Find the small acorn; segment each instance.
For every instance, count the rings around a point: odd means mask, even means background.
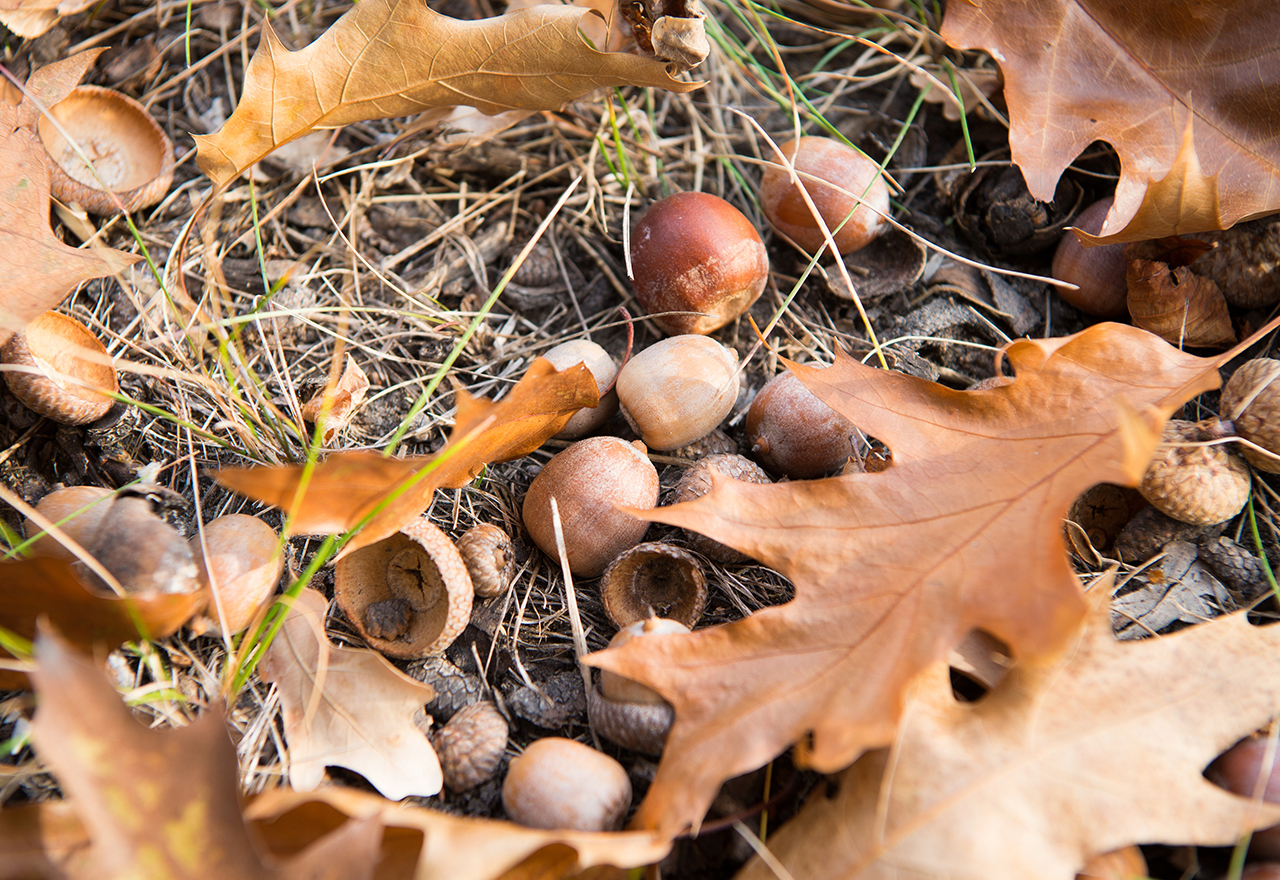
[[[627,772],[616,760],[581,743],[563,738],[549,737],[535,741],[511,761],[502,791],[503,806],[509,819],[519,824],[538,829],[568,829],[582,831],[611,831],[619,827],[630,805],[632,790]]]
[[[1280,360],[1269,358],[1258,358],[1246,362],[1235,371],[1225,385],[1220,398],[1221,417],[1231,421],[1238,435],[1272,454],[1268,455],[1242,444],[1238,448],[1245,459],[1257,469],[1270,473],[1280,473],[1280,383],[1275,382],[1280,375]]]
[[[1170,419],[1165,428],[1161,445],[1150,465],[1139,488],[1140,494],[1158,510],[1179,521],[1196,525],[1211,525],[1228,521],[1242,510],[1249,498],[1250,478],[1248,466],[1223,445],[1204,445],[1212,436],[1216,419],[1209,424]]]
[[[729,349],[707,336],[683,335],[664,339],[637,354],[620,371],[617,384],[619,399],[625,416],[649,448],[660,451],[674,450],[706,436],[728,416],[737,399],[739,387],[737,358]]]
[[[746,433],[754,455],[769,471],[795,479],[809,479],[823,476],[843,466],[855,453],[856,427],[812,393],[793,373],[787,371],[772,378],[753,400],[746,419]]]
[[[479,523],[469,529],[459,538],[457,545],[471,578],[476,595],[487,598],[502,594],[511,582],[515,569],[515,559],[511,539],[503,529],[488,523]]]
[[[563,343],[548,350],[541,356],[561,371],[580,363],[584,364],[594,377],[600,396],[599,404],[593,408],[583,408],[573,415],[556,437],[574,439],[587,435],[598,429],[614,416],[618,408],[618,397],[613,387],[619,369],[613,358],[599,345],[584,338]]]
[[[445,786],[455,792],[465,792],[491,778],[499,768],[508,739],[508,725],[492,701],[482,700],[460,709],[431,739],[440,761]]]
[[[650,524],[619,509],[623,507],[646,509],[657,506],[659,483],[657,472],[640,442],[629,444],[617,437],[596,437],[579,441],[555,456],[534,479],[523,501],[522,512],[524,523],[535,543],[552,558],[559,559],[550,502],[555,497],[571,572],[582,577],[597,577],[618,554],[641,541]]]

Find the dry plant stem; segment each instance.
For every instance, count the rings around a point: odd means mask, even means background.
[[[581,659],[587,652],[584,630],[579,612],[572,572],[570,570],[556,498],[552,495],[550,502],[552,521],[557,551],[561,564],[565,587],[566,601],[571,627],[574,645],[575,657],[587,694],[592,686],[590,668],[581,663]],[[594,729],[591,729],[593,741],[596,748],[600,749],[599,739]]]

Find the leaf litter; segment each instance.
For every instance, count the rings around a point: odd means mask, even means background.
[[[107,476],[120,454],[166,459],[169,483],[196,508],[171,514],[192,529],[215,512],[256,509],[212,483],[201,471],[241,467],[241,486],[289,511],[289,516],[265,514],[281,524],[292,518],[293,535],[317,526],[308,517],[335,532],[345,532],[394,494],[394,479],[415,475],[444,445],[450,427],[478,424],[470,398],[497,397],[500,407],[539,352],[563,338],[585,335],[612,344],[623,335],[613,307],[626,288],[621,248],[627,211],[636,211],[640,198],[659,196],[664,188],[712,190],[733,200],[764,228],[753,208],[749,185],[758,171],[750,155],[771,155],[756,133],[723,109],[730,106],[748,109],[771,134],[783,138],[791,127],[790,107],[772,108],[769,94],[819,89],[829,122],[881,157],[893,146],[889,170],[908,187],[926,180],[919,171],[942,154],[936,139],[958,137],[955,127],[912,115],[911,99],[880,92],[869,71],[890,80],[908,71],[883,55],[841,56],[844,72],[826,82],[818,75],[810,82],[782,78],[771,68],[770,35],[751,30],[756,26],[738,7],[715,7],[708,25],[714,39],[705,92],[693,97],[637,91],[614,94],[607,103],[576,102],[570,108],[527,116],[499,138],[447,156],[423,140],[409,140],[397,151],[381,151],[400,126],[371,115],[336,135],[349,154],[332,179],[305,181],[294,172],[278,173],[262,143],[251,148],[262,162],[250,172],[252,184],[226,179],[226,192],[197,220],[198,233],[179,249],[180,232],[191,216],[190,206],[172,200],[145,219],[146,235],[176,246],[160,267],[163,291],[138,273],[117,289],[114,282],[83,287],[67,305],[108,335],[126,370],[125,392],[161,411],[145,415],[144,443],[114,449],[106,438],[76,448],[69,437],[29,423],[7,438],[17,451],[37,449],[33,436],[57,457],[56,473],[113,484]],[[332,770],[328,786],[311,793],[278,788],[284,750],[291,747],[277,726],[281,711],[275,695],[255,676],[227,709],[227,721],[238,735],[239,771],[231,765],[230,778],[254,797],[246,809],[256,833],[267,834],[267,847],[278,856],[293,855],[319,839],[318,831],[339,829],[358,838],[368,828],[346,818],[373,822],[382,830],[380,863],[422,876],[495,876],[521,862],[521,871],[547,870],[557,875],[593,864],[640,864],[656,860],[667,847],[663,838],[643,835],[574,839],[446,816],[440,809],[500,816],[493,787],[465,799],[450,794],[430,799],[431,810],[396,804],[350,787],[364,781]],[[757,767],[798,740],[806,746],[797,756],[834,771],[871,745],[893,742],[900,702],[906,709],[901,742],[912,736],[912,708],[928,682],[933,686],[931,705],[946,706],[939,661],[974,626],[997,630],[1029,677],[1038,665],[1061,662],[1060,648],[1079,632],[1066,623],[1083,615],[1083,602],[1064,585],[1073,579],[1060,537],[1053,531],[1071,500],[1067,484],[1084,480],[1084,465],[1046,492],[1038,544],[1054,550],[1017,564],[1052,571],[1053,577],[1030,599],[1016,592],[1006,570],[996,565],[982,581],[1014,595],[1015,605],[1002,610],[992,598],[967,589],[927,613],[926,639],[891,646],[905,655],[886,681],[872,676],[879,689],[870,718],[858,721],[848,742],[803,712],[766,731],[755,724],[744,734],[754,757],[738,763]],[[557,569],[527,547],[521,551],[519,581],[508,596],[480,605],[464,647],[447,658],[483,692],[499,684],[506,693],[514,680],[542,689],[555,673],[573,671],[571,638]],[[211,131],[221,126],[238,90],[219,80],[227,68],[240,75],[238,54],[252,47],[258,20],[228,14],[218,3],[196,7],[193,17],[204,31],[192,32],[192,45],[203,48],[210,63],[185,70],[171,53],[157,69],[122,69],[119,75],[153,99],[150,105],[171,132]],[[754,316],[761,327],[783,309],[785,316],[767,351],[746,366],[746,382],[754,388],[777,369],[780,357],[835,362],[836,366],[809,374],[847,377],[851,367],[834,353],[842,345],[864,355],[863,330],[849,304],[822,298],[805,278],[805,265],[781,247],[771,248],[780,295],[767,294]],[[229,645],[178,633],[149,654],[118,653],[112,656],[138,657],[130,670],[116,668],[118,686],[134,690],[134,714],[161,726],[182,726],[191,715],[217,719],[216,709],[194,710],[225,687],[219,676],[240,666]],[[518,495],[549,452],[544,450],[505,465],[481,466],[502,456],[460,457],[456,480],[437,482],[429,476],[404,504],[355,540],[359,541],[422,509],[454,536],[475,520],[500,521],[519,536]],[[896,340],[886,347],[892,360],[908,369],[928,371],[954,385],[990,374],[990,355],[970,355],[958,344],[999,345],[999,329],[1007,329],[1002,313],[969,311],[957,324],[932,324],[923,344]],[[780,607],[744,621],[768,643],[760,620],[789,615],[788,608],[805,605],[812,586],[798,571],[820,563],[806,557],[774,566],[795,582],[796,599],[774,571],[761,566],[718,568],[712,573],[714,599],[706,623],[722,623],[769,605]],[[311,433],[297,389],[329,383],[336,346],[354,352],[370,378],[367,399],[329,439],[338,451],[310,469],[296,463],[308,457]],[[661,798],[685,799],[683,808],[659,819],[678,826],[698,823],[716,782],[733,771],[720,753],[687,790],[672,794],[672,767],[693,760],[680,737],[723,726],[712,723],[700,729],[686,704],[683,723],[640,816],[649,823]],[[859,427],[893,447],[896,462],[887,479],[907,501],[898,511],[926,509],[938,501],[931,487],[939,475],[918,464],[930,457],[887,411]],[[796,848],[815,853],[840,871],[849,852],[808,842],[805,828],[835,821],[838,835],[856,831],[838,811],[835,820],[809,818],[823,806],[820,794],[810,793],[810,807],[784,836],[769,839],[788,860]],[[567,210],[548,230],[545,266],[512,266],[513,256],[547,207],[584,168],[584,192],[565,203]],[[1134,397],[1140,415],[1127,423],[1140,435],[1198,389],[1199,378],[1175,381],[1176,389],[1143,388]],[[407,424],[410,403],[473,319],[478,327],[451,371],[463,392],[438,394]],[[320,3],[311,21],[302,21],[286,7],[272,24],[293,46],[315,45],[323,27],[337,21],[345,6]],[[941,226],[930,227],[932,215],[940,213],[924,186],[905,199],[914,224],[950,248],[963,250]],[[905,295],[870,304],[869,314],[881,339],[893,339],[904,332],[896,314],[914,309]],[[328,572],[307,570],[327,542],[294,537],[287,542],[291,569],[325,588]],[[577,593],[590,647],[602,648],[610,630],[589,585]],[[156,29],[171,36],[184,33],[180,21],[146,9],[133,19],[126,13],[115,19],[134,37]],[[912,22],[889,16],[898,28],[887,40],[913,63],[931,61],[912,40]],[[47,478],[28,464],[35,456],[23,455],[27,470],[6,470],[6,481],[36,497]],[[1055,306],[1049,310],[1053,334],[1059,337],[1082,328],[1076,315]],[[939,466],[967,471],[980,459],[965,452],[979,442],[969,437]],[[916,403],[941,403],[953,419],[956,391],[944,392],[919,384]],[[843,776],[839,798],[866,797],[849,780],[884,753],[872,751]],[[1026,392],[1017,388],[1040,364],[1033,357],[1008,392],[980,397],[988,408]],[[745,353],[755,340],[744,322],[723,330],[720,337]],[[802,46],[817,36],[783,21],[770,21],[770,30]],[[494,307],[485,307],[495,277],[514,267],[512,282]],[[1010,296],[1047,305],[1042,287],[1018,282]],[[354,643],[340,615],[324,622],[336,645]],[[179,181],[199,192],[209,184],[197,176],[189,161],[179,168]],[[732,782],[713,807],[713,816],[735,815]],[[316,475],[322,477],[312,501],[293,504],[297,488]],[[1063,853],[1061,864],[1077,860],[1104,840],[1099,836]],[[538,733],[532,721],[517,716],[517,749]],[[1119,480],[1132,477],[1119,444],[1109,450]],[[409,438],[405,460],[378,452],[403,435]],[[696,876],[678,853],[663,871],[673,876]],[[930,478],[925,491],[892,472],[899,467]],[[50,828],[69,828],[53,802],[43,802]],[[1059,611],[1059,618],[1035,619],[1028,609],[1036,601]],[[652,767],[614,749],[641,779],[652,773]],[[833,493],[830,488],[790,486],[778,496]],[[961,723],[948,715],[944,738],[922,737],[943,748]],[[588,733],[581,718],[566,723],[562,731],[584,739]],[[222,805],[223,832],[234,833],[240,819]],[[1082,380],[1065,398],[1086,400],[1099,413]],[[758,790],[736,804],[749,815],[752,803],[771,797]],[[1265,720],[1239,718],[1239,737],[1264,724]],[[1264,533],[1270,521],[1264,489],[1257,497]],[[806,57],[803,51],[779,56],[799,72]],[[942,839],[962,825],[938,824],[926,830]],[[830,381],[825,394],[852,395],[843,382]],[[136,247],[127,236],[105,235],[110,242],[127,250]],[[1147,394],[1156,394],[1156,416],[1140,411]],[[1017,443],[1056,445],[1033,432]],[[1115,420],[1100,433],[1109,443],[1118,440]],[[791,285],[806,293],[785,306],[786,288]],[[705,629],[695,639],[715,640],[714,633],[745,625],[735,623],[723,630]],[[996,481],[974,497],[998,496],[1002,484]],[[265,849],[261,867],[247,866],[246,871],[275,870]],[[345,482],[339,470],[354,463],[355,482]],[[77,33],[100,33],[111,25],[105,20]],[[487,861],[479,855],[492,848],[507,855]],[[911,152],[921,136],[931,140],[929,149]],[[895,378],[894,395],[915,384]],[[902,815],[916,808],[903,790]],[[171,101],[177,86],[186,91],[180,106]],[[8,808],[0,814],[15,825],[22,821]],[[179,138],[179,153],[192,150],[193,141]],[[662,538],[680,541],[678,533],[658,528]],[[905,547],[929,547],[934,534]],[[393,4],[359,4],[375,13]],[[88,769],[71,769],[82,780],[93,779]],[[1150,371],[1163,355],[1137,365]],[[989,457],[1002,455],[1004,448],[993,442]],[[1013,688],[991,694],[1014,700]],[[78,843],[92,839],[85,823]],[[872,542],[891,564],[892,552]],[[1053,807],[1067,803],[1051,797],[1043,799]],[[886,112],[881,121],[863,108]],[[406,814],[412,817],[397,826],[393,819]],[[162,839],[158,846],[163,852],[173,841]],[[1046,401],[1031,394],[1024,404]],[[465,870],[457,866],[470,858],[474,864]],[[926,280],[914,295],[929,292]],[[282,274],[280,262],[296,267]],[[840,484],[870,483],[872,477]],[[735,706],[732,697],[715,705]],[[784,773],[785,758],[773,765]],[[164,754],[168,747],[146,746]],[[948,311],[950,320],[964,310]],[[84,27],[75,17],[69,26]]]

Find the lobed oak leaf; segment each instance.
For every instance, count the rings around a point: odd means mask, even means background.
[[[359,821],[322,840],[286,864],[269,865],[262,860],[240,808],[236,755],[220,712],[211,711],[183,729],[151,730],[138,723],[99,670],[73,653],[61,639],[43,632],[36,642],[37,669],[31,674],[39,700],[32,726],[33,744],[58,779],[84,829],[90,848],[48,854],[72,878],[159,880],[236,877],[251,880],[372,877],[382,833],[380,822]],[[56,837],[43,833],[39,819],[0,810],[0,840],[21,860],[39,868],[38,846],[75,844],[74,835],[62,813]]]
[[[312,791],[321,784],[326,766],[341,766],[358,772],[387,797],[395,801],[411,795],[426,796],[436,795],[443,785],[440,765],[431,743],[412,719],[436,694],[431,687],[404,674],[376,651],[333,646],[323,632],[328,600],[315,590],[303,590],[296,598],[282,627],[261,660],[259,671],[264,681],[276,684],[281,700],[288,751],[288,775],[291,786],[297,791]]]
[[[1280,821],[1280,807],[1231,794],[1206,780],[1203,768],[1227,747],[1265,725],[1280,711],[1280,626],[1252,627],[1242,612],[1161,637],[1123,643],[1112,637],[1109,582],[1097,587],[1087,626],[1061,652],[1017,663],[997,688],[974,704],[954,699],[945,663],[937,665],[917,680],[893,748],[868,753],[841,775],[835,798],[816,797],[768,843],[772,852],[796,876],[816,880],[936,877],[978,880],[1070,880],[1093,856],[1135,843],[1231,845],[1247,832]],[[738,880],[763,880],[777,876],[757,859],[738,874]]]
[[[47,557],[0,563],[0,626],[27,639],[36,638],[37,622],[42,616],[61,632],[63,637],[79,648],[113,648],[124,642],[140,638],[162,638],[176,631],[201,609],[208,600],[207,592],[136,594],[122,597],[92,589],[78,578],[71,563]],[[27,676],[14,670],[0,669],[0,688],[27,688]],[[0,648],[0,659],[9,656]]]
[[[67,246],[53,235],[49,220],[50,198],[49,156],[34,130],[42,107],[48,108],[68,95],[102,49],[83,52],[34,71],[27,84],[27,93],[17,105],[0,98],[0,216],[5,217],[0,227],[0,335],[0,345],[38,315],[58,305],[74,287],[85,280],[117,273],[142,257],[103,247],[80,249]]]
[[[1092,241],[1127,242],[1219,229],[1280,211],[1280,104],[1273,98],[1280,83],[1280,7],[1269,0],[1233,0],[1211,3],[1186,0],[1156,4],[1135,4],[1117,0],[964,0],[948,4],[940,35],[953,47],[987,49],[1001,65],[1010,117],[1010,147],[1033,196],[1050,202],[1061,173],[1093,140],[1109,141],[1119,154],[1122,168],[1113,206],[1098,237],[1076,233]]]
[[[409,115],[436,107],[467,105],[491,115],[513,110],[555,110],[601,86],[642,85],[687,92],[700,85],[674,79],[661,61],[623,53],[602,53],[590,47],[578,33],[579,24],[589,12],[570,6],[541,5],[478,21],[458,21],[432,11],[423,0],[367,0],[356,5],[313,44],[295,52],[287,51],[268,23],[264,25],[264,36],[246,72],[241,102],[216,134],[197,137],[199,166],[219,187],[281,145],[318,128],[334,128],[359,121]]]
[[[903,692],[916,675],[942,659],[974,629],[1002,640],[1019,660],[1057,650],[1073,636],[1084,612],[1081,588],[1068,559],[1061,525],[1074,498],[1097,482],[1138,485],[1168,416],[1187,399],[1218,385],[1217,361],[1186,355],[1144,330],[1102,323],[1068,338],[1015,341],[1003,350],[1017,377],[1012,383],[985,391],[956,391],[915,377],[871,368],[842,355],[826,370],[788,364],[810,390],[864,431],[889,445],[895,463],[884,472],[769,485],[736,482],[713,475],[713,490],[696,501],[636,514],[697,531],[758,559],[793,580],[796,599],[734,623],[679,636],[652,637],[587,656],[586,662],[651,686],[675,707],[676,716],[656,778],[636,817],[640,825],[674,833],[698,823],[722,781],[770,762],[794,742],[805,741],[800,760],[823,772],[840,771],[866,750],[891,743],[902,710]]]
[[[340,533],[352,529],[380,505],[385,505],[344,548],[344,555],[389,536],[427,509],[436,488],[459,488],[472,481],[487,464],[515,459],[535,450],[558,431],[578,409],[598,405],[599,391],[592,374],[581,363],[561,372],[540,357],[500,402],[474,398],[462,389],[456,389],[457,409],[454,428],[444,450],[435,456],[394,459],[370,452],[335,453],[316,466],[308,477],[303,466],[283,466],[223,469],[216,474],[218,481],[241,494],[288,511],[295,533]]]

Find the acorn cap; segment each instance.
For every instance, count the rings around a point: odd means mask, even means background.
[[[736,480],[759,484],[767,484],[773,482],[763,469],[746,457],[737,454],[715,453],[700,459],[684,472],[674,490],[672,503],[681,503],[695,500],[711,490],[711,471]],[[751,557],[697,532],[686,530],[686,535],[692,548],[711,559],[723,563],[739,563],[748,561]]]
[[[606,613],[619,628],[653,617],[675,620],[691,628],[702,614],[707,602],[706,578],[696,557],[682,548],[658,542],[646,542],[622,552],[606,569],[600,581],[600,591]]]
[[[1221,445],[1182,445],[1200,443],[1208,438],[1199,424],[1181,420],[1170,420],[1165,427],[1161,445],[1151,463],[1139,488],[1141,495],[1161,512],[1179,521],[1195,525],[1211,525],[1228,521],[1242,510],[1250,496],[1250,475],[1247,465]]]
[[[116,198],[129,213],[163,200],[172,182],[174,170],[173,146],[158,123],[140,103],[116,91],[94,86],[81,86],[48,111],[61,126],[62,131],[43,115],[38,122],[38,133],[50,158],[51,193],[61,201],[78,203],[88,211],[98,214],[113,214],[119,210]],[[88,168],[64,136],[64,130],[93,163],[97,176]]]
[[[393,657],[421,657],[442,652],[462,631],[469,621],[473,596],[473,584],[458,549],[443,532],[422,517],[404,526],[398,533],[343,557],[335,565],[335,599],[354,626],[373,648]]]
[[[63,424],[78,425],[94,421],[106,414],[114,402],[109,395],[118,392],[116,374],[104,345],[79,321],[55,312],[47,312],[33,319],[23,331],[12,336],[0,350],[0,362],[30,369],[22,371],[4,371],[5,380],[15,397],[33,411]]]
[[[653,756],[661,754],[668,734],[676,716],[673,707],[665,702],[649,703],[627,702],[612,700],[603,694],[598,685],[593,685],[588,692],[588,715],[593,729],[610,741],[634,751]]]
[[[493,776],[500,765],[508,739],[508,727],[506,721],[493,703],[488,701],[478,701],[459,710],[431,739],[440,760],[445,786],[456,793],[470,790]]]
[[[514,574],[515,560],[511,539],[501,528],[487,523],[479,523],[466,531],[458,540],[457,545],[470,576],[476,594],[487,598],[502,594],[510,583]]]
[[[1257,358],[1246,362],[1236,369],[1224,387],[1220,399],[1221,418],[1230,420],[1241,437],[1275,454],[1267,455],[1241,444],[1238,451],[1256,468],[1269,473],[1280,473],[1280,384],[1275,381],[1280,375],[1280,360],[1269,358]]]

